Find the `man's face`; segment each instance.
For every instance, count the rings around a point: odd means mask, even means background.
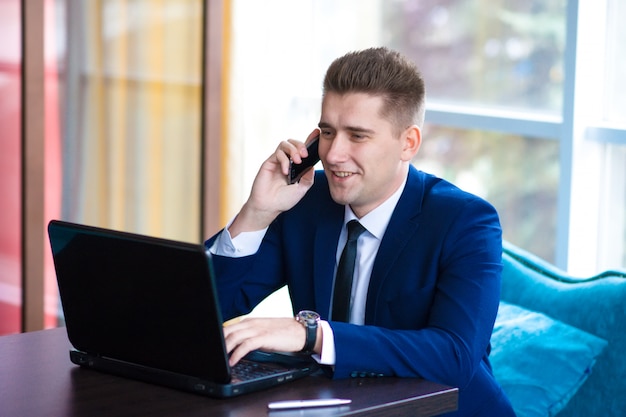
[[[342,95],[328,92],[323,99],[321,119],[319,125],[321,132],[319,146],[320,157],[328,180],[332,197],[338,204],[349,204],[356,215],[362,217],[378,206],[394,193],[406,177],[410,158],[418,151],[407,151],[407,141],[404,133],[399,135],[390,122],[379,114],[383,103],[382,97],[363,93],[349,93]]]

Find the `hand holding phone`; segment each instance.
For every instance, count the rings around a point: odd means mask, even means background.
[[[303,175],[310,169],[320,160],[318,150],[319,134],[307,145],[308,156],[306,158],[302,158],[302,162],[298,164],[290,161],[288,180],[289,184],[293,184],[298,182]]]

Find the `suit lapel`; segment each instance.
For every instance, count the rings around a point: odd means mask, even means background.
[[[317,311],[325,318],[330,318],[330,301],[332,293],[337,244],[343,223],[344,215],[344,207],[334,203],[327,213],[317,213],[323,220],[318,223],[315,232],[314,274],[315,296],[315,303]]]
[[[379,295],[392,267],[396,262],[400,253],[414,234],[419,226],[418,217],[421,209],[425,183],[423,174],[411,166],[407,182],[404,190],[393,213],[382,240],[374,263],[368,291],[365,322],[367,324],[375,322],[376,315],[379,302]]]

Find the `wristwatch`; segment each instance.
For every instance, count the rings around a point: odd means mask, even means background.
[[[302,310],[296,315],[295,319],[299,322],[305,327],[306,331],[306,340],[303,348],[300,352],[308,354],[313,352],[314,347],[316,343],[318,323],[320,319],[320,315],[314,311],[306,310]]]

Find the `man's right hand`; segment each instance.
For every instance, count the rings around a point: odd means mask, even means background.
[[[308,137],[305,143],[291,139],[281,142],[276,150],[262,165],[253,183],[251,194],[239,213],[228,229],[230,234],[233,238],[242,232],[261,230],[269,226],[274,219],[282,212],[290,209],[300,201],[313,184],[314,170],[305,173],[298,183],[288,184],[287,177],[291,160],[297,163],[301,162],[301,158],[307,156],[306,144],[319,134],[319,129],[315,129]]]

